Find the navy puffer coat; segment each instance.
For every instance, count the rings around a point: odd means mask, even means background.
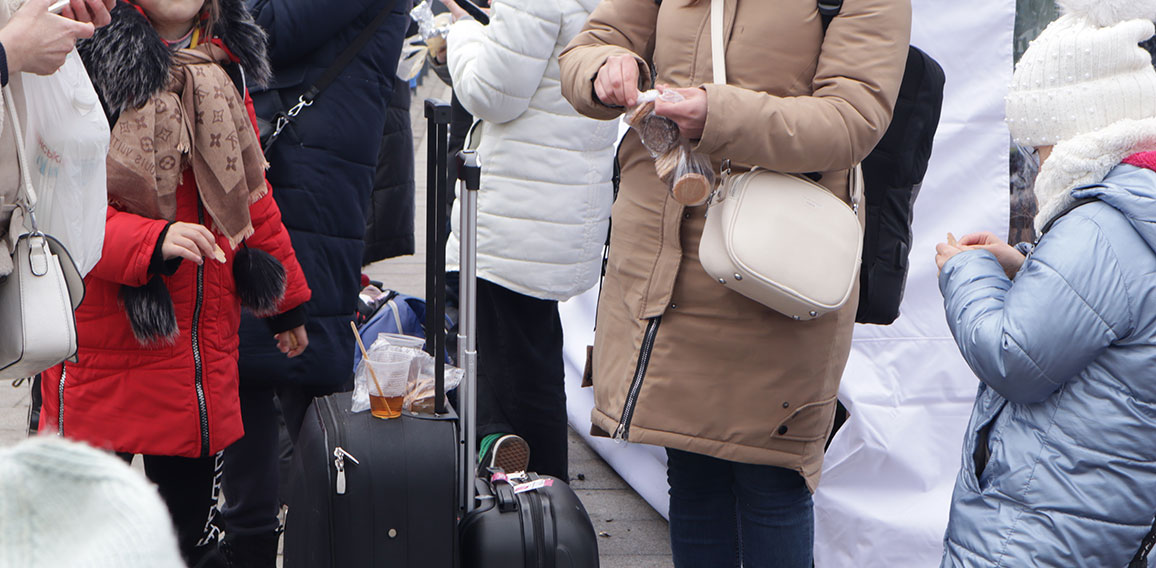
[[[267,176],[314,296],[307,305],[310,347],[299,357],[288,360],[278,351],[266,322],[248,317],[241,323],[241,380],[302,385],[337,390],[351,380],[354,339],[349,327],[355,311],[364,245],[365,220],[403,36],[409,25],[406,0],[343,0],[335,3],[310,0],[247,0],[256,20],[269,34],[269,52],[276,76],[268,92],[253,93],[258,115],[267,121],[277,110],[293,106],[301,92],[313,84],[368,23],[391,2],[394,6],[392,15],[331,86],[286,129],[267,157],[271,165]]]

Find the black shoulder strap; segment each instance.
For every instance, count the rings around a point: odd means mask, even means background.
[[[834,18],[840,13],[843,4],[843,0],[817,0],[818,10],[821,17],[824,31],[825,32]]]
[[[376,32],[382,26],[399,0],[391,0],[359,34],[347,48],[338,56],[317,81],[306,90],[301,96],[301,100],[306,101],[306,106],[314,100],[335,81],[339,75],[368,43]]]
[[[1077,200],[1070,204],[1055,215],[1043,226],[1041,233],[1041,237],[1049,231],[1056,222],[1069,213],[1079,207],[1099,200],[1098,198],[1092,197]]]
[[[369,42],[393,10],[399,0],[390,0],[376,16],[358,35],[353,41],[329,66],[318,80],[311,85],[300,95],[296,104],[287,111],[282,110],[275,115],[270,122],[273,132],[266,136],[262,125],[262,150],[267,157],[271,147],[275,144],[285,127],[292,123],[299,113],[305,108],[310,106],[336,79]]]

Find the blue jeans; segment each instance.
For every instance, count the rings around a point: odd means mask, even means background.
[[[772,466],[744,464],[667,448],[670,503],[670,530],[673,558],[676,568],[811,568],[813,561],[813,501],[801,475],[795,471]]]

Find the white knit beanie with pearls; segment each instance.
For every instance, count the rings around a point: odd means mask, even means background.
[[[154,485],[113,454],[55,436],[39,436],[0,450],[0,568],[184,568],[169,514]]]
[[[1150,54],[1137,44],[1156,34],[1156,0],[1057,0],[1064,14],[1044,30],[1030,45],[1016,66],[1006,104],[1007,123],[1016,144],[1033,147],[1049,146],[1082,134],[1094,132],[1126,119],[1141,119],[1156,116],[1156,74]]]

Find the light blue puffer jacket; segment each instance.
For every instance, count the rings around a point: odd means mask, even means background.
[[[1037,566],[1115,568],[1126,566],[1153,524],[1156,502],[1156,172],[1120,164],[1101,185],[1073,191],[1075,198],[1095,197],[1100,200],[1080,207],[1061,218],[1034,248],[1012,284],[991,253],[967,250],[947,261],[939,277],[949,325],[968,364],[982,381],[964,442],[962,468],[956,481],[942,567],[1033,567]],[[975,450],[987,427],[990,459],[977,477]]]

